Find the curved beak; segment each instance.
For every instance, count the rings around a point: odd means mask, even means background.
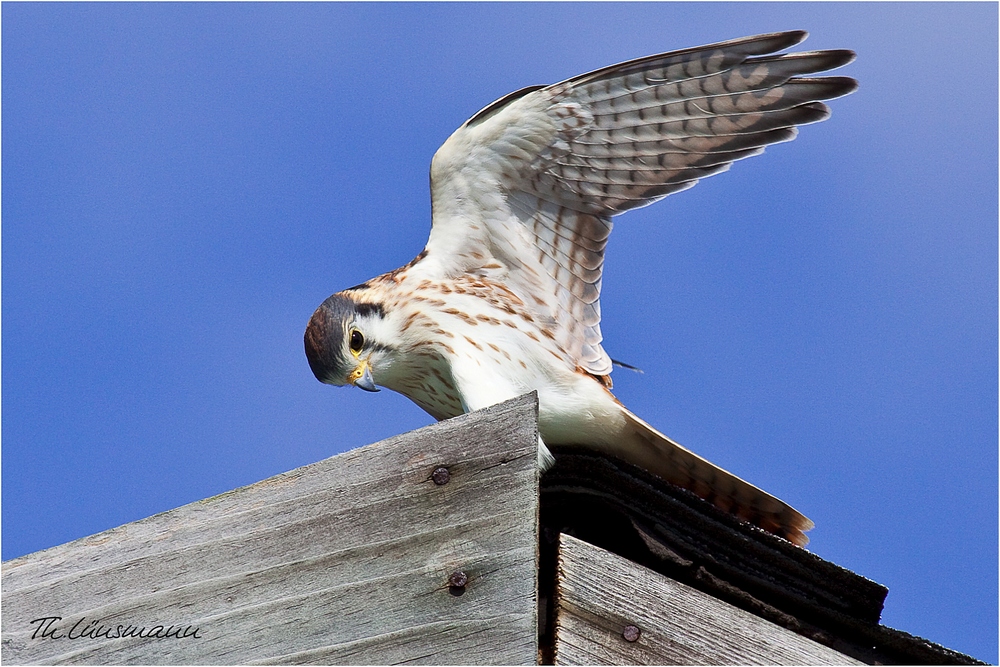
[[[359,388],[371,392],[377,392],[381,390],[376,386],[367,360],[361,362],[352,374],[352,383]]]

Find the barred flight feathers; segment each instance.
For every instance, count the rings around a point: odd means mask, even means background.
[[[433,225],[423,269],[442,276],[501,265],[508,287],[525,296],[538,317],[555,321],[560,343],[573,363],[593,375],[608,375],[613,364],[601,345],[599,301],[604,252],[613,216],[693,186],[699,179],[727,170],[733,162],[762,152],[767,145],[794,139],[797,126],[825,120],[830,112],[824,101],[853,92],[857,82],[847,77],[805,77],[848,64],[855,56],[848,50],[831,50],[772,55],[805,39],[806,32],[794,31],[745,38],[637,59],[584,74],[550,86],[524,88],[487,106],[456,131],[437,153],[432,164]]]

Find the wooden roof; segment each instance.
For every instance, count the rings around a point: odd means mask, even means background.
[[[869,664],[980,664],[976,659],[879,623],[887,588],[740,520],[683,489],[674,486],[630,464],[587,450],[575,448],[552,448],[558,463],[541,478],[542,567],[554,567],[554,546],[560,533],[568,534],[612,552]]]

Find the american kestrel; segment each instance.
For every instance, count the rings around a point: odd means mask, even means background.
[[[305,350],[312,371],[321,382],[378,391],[377,384],[402,393],[439,421],[537,390],[540,436],[544,443],[588,446],[637,465],[766,530],[804,546],[812,522],[790,506],[678,445],[627,410],[611,393],[612,360],[601,345],[599,300],[604,252],[615,215],[693,186],[699,179],[727,170],[734,161],[761,153],[766,145],[794,139],[797,126],[827,119],[830,110],[823,102],[855,91],[857,83],[849,77],[806,77],[851,63],[855,55],[847,49],[775,54],[802,41],[808,33],[793,31],[744,38],[627,61],[551,85],[526,87],[484,107],[449,137],[431,162],[432,227],[426,247],[407,265],[331,296],[314,312],[305,333]]]

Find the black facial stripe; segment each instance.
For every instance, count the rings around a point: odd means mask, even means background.
[[[369,316],[376,313],[380,319],[385,317],[385,311],[382,305],[377,303],[356,303],[354,306],[356,312],[363,317]]]

